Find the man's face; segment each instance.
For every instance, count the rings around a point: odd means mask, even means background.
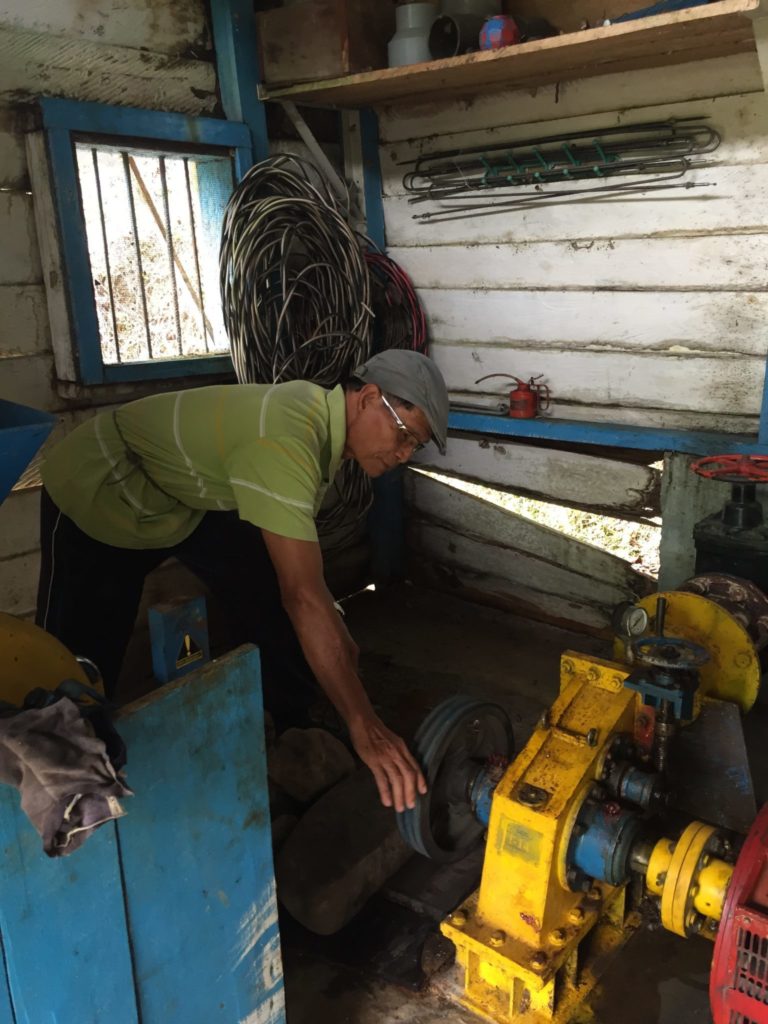
[[[431,435],[427,420],[421,409],[414,407],[408,410],[383,394],[377,385],[367,384],[359,391],[349,393],[347,409],[347,430],[345,456],[355,459],[367,475],[375,477],[408,461],[416,449],[429,442]]]

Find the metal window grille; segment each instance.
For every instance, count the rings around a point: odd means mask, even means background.
[[[768,1005],[768,937],[745,928],[740,928],[738,934],[738,959],[737,990],[745,994],[757,1002]]]
[[[221,313],[218,283],[218,250],[223,213],[234,183],[233,163],[230,153],[170,152],[78,140],[75,152],[103,362],[109,364],[162,361],[226,353],[229,348]]]

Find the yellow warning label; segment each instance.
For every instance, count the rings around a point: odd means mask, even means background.
[[[185,634],[183,641],[178,653],[176,661],[176,668],[182,668],[192,663],[203,659],[203,650],[197,645],[189,634]]]
[[[542,834],[508,818],[502,817],[496,833],[496,852],[503,852],[530,863],[538,864],[541,856]]]

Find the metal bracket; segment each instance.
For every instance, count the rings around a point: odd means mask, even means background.
[[[318,167],[328,180],[329,184],[345,207],[348,201],[347,189],[301,114],[292,101],[284,100],[281,105],[304,143],[308,148]]]
[[[360,112],[355,110],[343,110],[341,114],[344,171],[350,197],[350,225],[353,229],[366,234],[367,224],[365,193],[365,173],[362,146],[361,123]]]

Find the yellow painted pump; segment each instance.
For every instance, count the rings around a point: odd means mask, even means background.
[[[455,945],[462,1003],[486,1019],[503,1024],[539,1024],[588,1019],[587,999],[610,957],[648,916],[678,935],[717,938],[739,848],[756,815],[739,718],[756,700],[760,678],[759,640],[768,600],[749,583],[714,576],[697,578],[679,590],[648,597],[622,614],[612,662],[565,651],[560,661],[560,694],[518,755],[511,759],[511,731],[504,712],[498,706],[456,697],[437,708],[421,727],[415,743],[430,785],[429,794],[399,820],[404,837],[420,852],[443,861],[460,856],[485,834],[485,851],[480,888],[441,923],[441,930]],[[768,996],[761,1006],[738,1020],[768,1021]],[[746,600],[733,587],[745,587]]]

